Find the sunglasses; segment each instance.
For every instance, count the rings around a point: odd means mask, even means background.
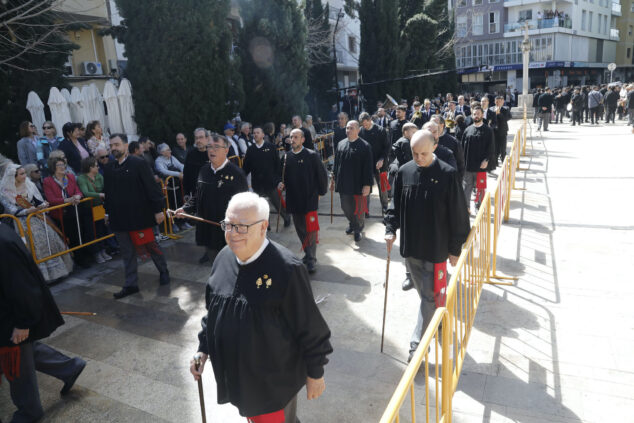
[[[98,159],[101,160],[109,157],[107,156],[99,156]]]
[[[52,129],[52,127],[50,126],[44,126],[43,128],[44,130],[48,129]]]

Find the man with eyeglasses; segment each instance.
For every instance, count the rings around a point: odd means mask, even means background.
[[[98,147],[95,152],[99,168],[99,172],[103,177],[105,166],[109,163],[110,159],[110,156],[107,150],[103,147]]]
[[[307,400],[317,399],[325,390],[324,367],[328,362],[327,355],[333,351],[330,341],[330,331],[315,302],[306,268],[288,249],[266,238],[269,210],[268,201],[252,193],[246,192],[235,195],[229,202],[223,224],[227,245],[217,256],[215,265],[206,286],[206,302],[207,314],[203,317],[198,349],[201,364],[190,362],[190,370],[197,381],[202,375],[208,357],[211,362],[217,386],[217,399],[219,404],[232,403],[249,422],[297,422],[297,393],[306,385]]]
[[[198,175],[197,188],[185,205],[177,210],[175,214],[177,218],[182,218],[182,213],[193,214],[204,219],[218,222],[224,218],[228,203],[235,194],[249,190],[246,177],[241,169],[227,159],[229,148],[229,143],[226,137],[215,133],[211,135],[212,141],[207,146],[208,163],[202,166]],[[196,223],[196,244],[206,248],[206,255],[212,264],[219,251],[226,245],[224,233],[219,227],[205,223]]]

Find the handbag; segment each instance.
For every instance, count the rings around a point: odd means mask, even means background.
[[[103,205],[92,206],[93,219],[95,222],[101,220],[105,219],[105,209]]]

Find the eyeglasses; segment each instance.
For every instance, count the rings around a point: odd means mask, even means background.
[[[50,126],[43,126],[44,131],[45,130],[48,129],[52,129],[52,127]]]
[[[32,124],[30,125],[29,126],[29,127],[33,128],[37,127],[36,126]]]
[[[108,158],[108,156],[106,155],[104,156],[99,156],[98,159],[101,160]]]
[[[210,145],[206,147],[208,151],[209,150],[217,150],[229,148],[226,146],[214,145]]]
[[[223,220],[220,222],[221,228],[224,232],[230,232],[234,231],[239,234],[246,234],[251,226],[253,226],[264,221],[265,220],[259,220],[251,224],[246,225],[244,224],[234,224]]]
[[[38,169],[34,170],[33,169],[32,173],[40,173],[40,170]]]

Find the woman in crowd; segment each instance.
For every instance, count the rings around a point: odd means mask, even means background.
[[[68,164],[73,170],[75,175],[79,174],[81,170],[81,160],[90,156],[88,147],[85,141],[80,138],[80,132],[81,124],[68,122],[63,127],[64,140],[60,144],[59,149],[64,152]],[[50,169],[50,173],[56,172],[56,169]]]
[[[19,131],[21,139],[17,142],[18,157],[21,165],[25,165],[30,163],[37,164],[42,169],[46,169],[46,161],[51,150],[48,145],[42,142],[37,135],[37,129],[31,122],[25,121],[20,124]]]
[[[37,188],[28,177],[24,168],[15,164],[9,164],[4,173],[0,186],[0,199],[6,213],[12,214],[19,219],[26,232],[27,228],[26,220],[29,214],[50,206],[43,198]],[[36,257],[41,259],[67,249],[66,245],[59,230],[50,219],[41,214],[29,220],[30,229],[32,236]],[[69,253],[40,263],[38,265],[46,281],[54,281],[66,276],[72,271],[73,263]]]
[[[93,210],[93,217],[98,220],[94,221],[96,232],[96,236],[100,238],[109,234],[110,232],[107,227],[105,221],[105,211],[103,208],[103,201],[106,195],[103,193],[104,183],[103,177],[99,172],[99,166],[95,157],[90,157],[82,160],[82,173],[77,177],[77,182],[84,197],[93,198],[92,204]],[[105,250],[105,242],[98,243],[99,248],[95,258],[98,264],[113,259]]]
[[[49,169],[55,169],[51,176],[45,178],[43,183],[46,199],[52,206],[70,203],[71,205],[64,208],[51,211],[51,216],[58,222],[69,239],[72,247],[79,245],[81,236],[81,243],[86,243],[94,238],[92,211],[88,203],[79,204],[83,196],[74,176],[66,170],[66,162],[61,158],[51,158],[49,162]],[[102,257],[98,255],[99,249],[95,244],[76,250],[75,255],[75,261],[81,266],[86,268],[89,264],[89,254],[92,254],[97,262],[103,262]],[[78,232],[78,220],[80,233]]]
[[[87,139],[87,144],[89,151],[92,156],[97,156],[96,152],[99,147],[103,147],[109,153],[109,140],[107,136],[103,134],[103,131],[99,121],[95,120],[88,123],[85,135]]]
[[[171,153],[171,148],[165,143],[161,143],[158,147],[159,156],[155,159],[155,168],[160,177],[164,179],[170,176],[173,176],[166,185],[169,204],[172,211],[182,206],[181,182],[183,175],[184,165],[179,162]],[[191,226],[182,219],[176,219],[173,228],[174,231],[189,229]]]
[[[44,194],[42,182],[42,175],[40,170],[37,165],[33,164],[28,164],[23,167],[27,176],[31,181],[36,186],[42,197],[44,197]]]
[[[40,138],[41,142],[48,144],[51,152],[58,149],[61,142],[63,138],[57,135],[57,131],[55,126],[52,121],[46,121],[42,126],[44,136]]]

